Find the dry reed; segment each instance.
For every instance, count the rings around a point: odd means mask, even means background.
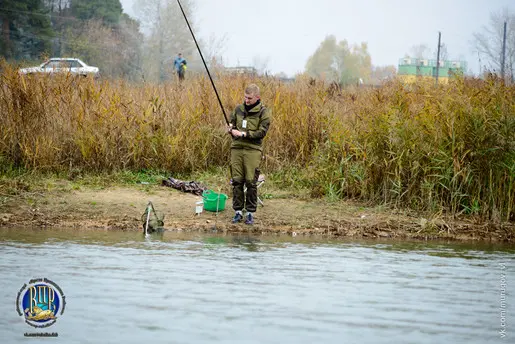
[[[317,81],[300,78],[288,85],[276,79],[217,75],[216,83],[228,115],[241,100],[245,85],[253,81],[261,86],[263,102],[273,110],[273,124],[265,142],[264,170],[281,176],[284,184],[299,184],[311,188],[313,196],[332,195],[336,197],[358,199],[435,212],[478,214],[485,218],[513,221],[515,214],[515,86],[503,84],[497,80],[455,79],[447,85],[434,86],[431,82],[407,85],[396,82],[374,89],[369,88],[340,90]],[[24,169],[59,171],[74,169],[102,172],[149,169],[164,170],[174,173],[188,173],[227,165],[231,139],[225,134],[223,117],[209,80],[205,77],[191,78],[182,83],[155,85],[59,76],[51,77],[21,76],[9,65],[2,62],[0,88],[0,160]]]

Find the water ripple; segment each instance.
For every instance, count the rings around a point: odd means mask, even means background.
[[[54,326],[60,337],[55,340],[70,343],[126,342],[133,343],[149,340],[158,343],[178,342],[319,343],[488,343],[499,339],[500,263],[505,264],[504,275],[514,277],[515,265],[511,249],[469,247],[426,243],[303,242],[261,238],[196,235],[144,239],[137,233],[54,232],[50,231],[24,232],[4,231],[0,242],[1,304],[12,305],[21,286],[33,277],[47,277],[59,284],[66,296],[66,312]],[[24,342],[23,333],[31,330],[12,308],[0,316],[0,330],[11,343]],[[514,302],[507,302],[507,314],[514,314]]]

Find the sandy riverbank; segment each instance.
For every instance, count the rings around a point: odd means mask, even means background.
[[[470,218],[466,219],[426,218],[420,215],[404,213],[381,207],[370,208],[351,202],[328,202],[320,199],[308,200],[292,198],[266,199],[264,207],[259,207],[254,225],[232,224],[230,220],[233,215],[229,198],[226,209],[218,214],[204,211],[199,217],[195,215],[195,203],[200,197],[158,185],[136,186],[132,187],[84,188],[68,190],[63,188],[42,192],[22,193],[10,196],[4,195],[0,210],[0,226],[19,227],[36,227],[40,228],[63,227],[105,230],[141,230],[142,226],[141,218],[148,200],[152,201],[157,211],[165,215],[164,221],[166,230],[187,231],[210,231],[215,228],[220,231],[239,233],[277,233],[295,235],[318,235],[332,237],[401,238],[504,241],[512,242],[515,235],[515,224],[499,224],[480,222]]]

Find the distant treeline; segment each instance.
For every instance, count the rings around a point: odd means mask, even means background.
[[[140,32],[138,22],[123,14],[121,5],[119,0],[3,0],[0,12],[0,19],[2,30],[0,42],[0,54],[9,61],[19,61],[27,63],[41,62],[44,58],[54,56],[79,57],[89,64],[97,66],[105,75],[122,76],[133,78],[140,70],[139,65],[142,36]]]
[[[0,10],[0,26],[2,30],[0,37],[0,55],[10,62],[17,61],[24,64],[38,64],[48,57],[77,57],[89,64],[99,67],[103,75],[133,79],[141,76],[141,53],[143,38],[137,21],[124,14],[119,0],[3,0]]]

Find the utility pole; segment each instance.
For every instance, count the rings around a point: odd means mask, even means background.
[[[157,79],[159,84],[162,84],[165,79],[164,62],[164,55],[163,48],[164,34],[162,17],[161,12],[161,0],[156,2],[157,8],[157,22],[158,38],[157,47],[159,51],[156,58],[157,58],[158,72]]]
[[[436,72],[436,85],[438,85],[439,69],[440,56],[441,40],[441,33],[439,30],[438,42],[437,55]]]
[[[501,76],[504,81],[505,79],[505,61],[506,43],[506,35],[507,23],[505,20],[504,24],[503,43],[502,47],[501,64]]]
[[[479,73],[479,78],[483,77],[482,76],[482,71],[481,62],[482,64],[479,51],[478,49],[478,57]]]

